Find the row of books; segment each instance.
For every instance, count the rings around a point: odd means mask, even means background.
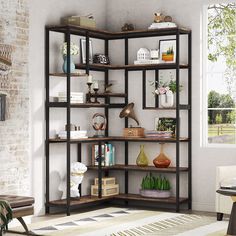
[[[83,103],[84,101],[84,93],[80,92],[71,92],[70,101],[72,103]],[[58,95],[58,102],[65,102],[67,101],[67,97],[65,96],[67,96],[65,92],[59,92]]]
[[[92,145],[92,165],[97,166],[99,165],[99,161],[101,157],[101,165],[104,166],[111,166],[115,165],[115,146],[114,146],[111,144],[108,143],[106,144],[101,145],[101,156],[100,158],[99,151],[99,145],[97,144]]]

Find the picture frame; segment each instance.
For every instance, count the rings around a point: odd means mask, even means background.
[[[155,125],[154,130],[159,131],[172,131],[172,136],[175,137],[176,133],[176,125],[177,121],[176,118],[172,117],[156,117],[155,120]]]
[[[86,39],[80,39],[80,48],[81,62],[82,64],[86,64]],[[92,46],[92,42],[93,41],[89,40],[89,63],[92,63],[93,61],[93,53]]]
[[[160,55],[159,57],[162,62],[167,63],[175,63],[176,61],[176,40],[174,39],[166,40],[160,40],[159,43],[159,51]]]

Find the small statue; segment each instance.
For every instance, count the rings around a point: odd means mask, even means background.
[[[168,22],[172,22],[172,17],[170,16],[166,16],[161,13],[154,13],[154,21],[155,23]]]
[[[135,25],[126,23],[122,26],[121,30],[124,31],[133,31],[134,30],[134,26]]]
[[[162,13],[154,13],[154,22],[156,23],[160,23],[164,21],[164,17]]]
[[[111,83],[107,85],[105,85],[105,93],[111,93],[112,87],[112,83]]]
[[[71,197],[80,197],[80,193],[78,187],[82,182],[84,173],[87,171],[87,167],[82,163],[78,162],[73,162],[72,164],[71,162],[71,167],[70,180],[71,178],[70,185],[70,193]],[[59,186],[59,190],[63,192],[62,197],[62,199],[65,199],[66,197],[66,178],[64,178],[60,184]]]

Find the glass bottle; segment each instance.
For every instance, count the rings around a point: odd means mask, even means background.
[[[153,160],[153,165],[154,163],[155,167],[160,168],[165,168],[169,167],[169,166],[171,162],[172,161],[168,158],[169,157],[165,155],[163,149],[164,143],[159,144],[161,145],[161,150],[159,155]]]
[[[148,166],[149,161],[147,156],[146,155],[144,151],[144,145],[140,145],[140,151],[138,156],[136,160],[136,164],[139,166],[145,167],[143,166]]]

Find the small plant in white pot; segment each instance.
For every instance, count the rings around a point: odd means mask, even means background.
[[[171,188],[169,180],[164,177],[160,176],[156,177],[152,175],[152,173],[150,173],[150,174],[145,176],[142,180],[140,192],[140,195],[145,197],[160,198],[169,198],[171,194],[170,190]]]

